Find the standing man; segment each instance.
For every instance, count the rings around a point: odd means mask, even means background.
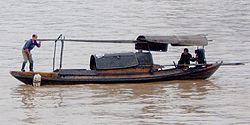
[[[33,34],[32,37],[32,39],[28,40],[23,47],[22,52],[24,61],[23,62],[21,71],[24,72],[25,72],[25,66],[28,60],[30,64],[30,68],[29,66],[31,72],[33,72],[33,61],[31,51],[36,45],[38,48],[41,46],[41,42],[38,42],[37,40],[38,36],[35,34]]]

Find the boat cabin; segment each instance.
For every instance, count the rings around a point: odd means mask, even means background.
[[[90,60],[90,69],[93,70],[100,70],[115,69],[119,69],[144,67],[150,67],[153,65],[153,61],[152,54],[149,52],[137,52],[135,53],[131,52],[129,53],[121,53],[109,54],[105,54],[100,56],[96,55],[91,55]]]

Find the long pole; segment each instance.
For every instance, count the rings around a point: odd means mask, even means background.
[[[174,64],[169,64],[165,65],[160,65],[164,67],[165,66],[202,66],[207,64],[176,64],[178,65]],[[245,63],[238,62],[236,63],[223,63],[220,65],[225,66],[230,66],[241,65],[245,65]]]
[[[66,39],[63,41],[68,42],[93,42],[108,43],[136,43],[136,40],[87,40],[73,39]],[[58,39],[56,39],[37,39],[40,41],[54,41]]]

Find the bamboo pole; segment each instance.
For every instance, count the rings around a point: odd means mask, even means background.
[[[63,41],[68,42],[92,42],[107,43],[136,43],[136,41],[134,40],[90,40],[76,39],[66,39]],[[38,41],[45,41],[52,42],[58,40],[56,39],[38,39]]]

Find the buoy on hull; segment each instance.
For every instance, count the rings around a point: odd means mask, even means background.
[[[41,75],[39,74],[35,74],[33,78],[33,86],[41,86]]]

